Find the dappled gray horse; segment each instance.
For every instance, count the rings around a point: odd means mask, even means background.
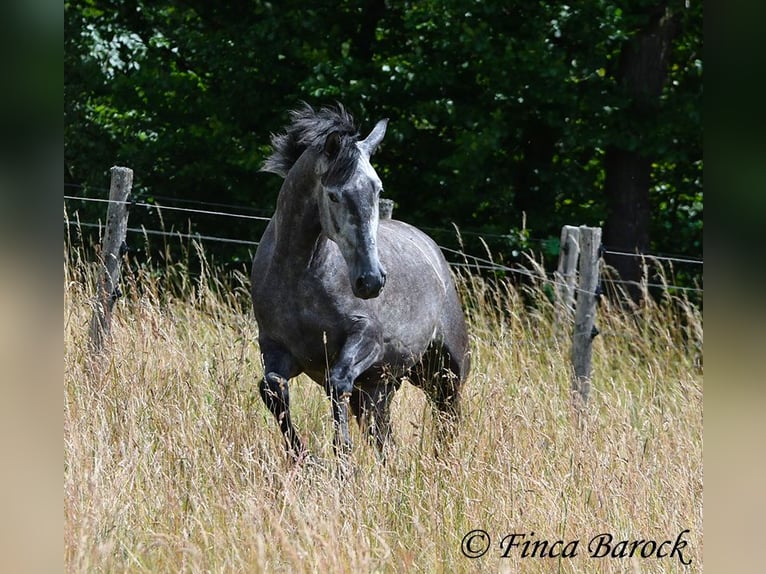
[[[275,211],[255,253],[252,271],[252,296],[265,375],[259,386],[262,399],[278,421],[289,454],[298,461],[307,455],[290,416],[288,380],[304,372],[325,388],[331,400],[335,431],[334,450],[344,452],[350,448],[348,407],[382,451],[390,435],[389,402],[404,378],[424,389],[436,410],[441,434],[447,435],[458,415],[459,389],[469,370],[468,340],[464,316],[449,269],[437,245],[421,231],[397,220],[379,220],[378,205],[382,184],[369,159],[384,137],[388,120],[380,120],[366,139],[360,141],[351,117],[342,106],[315,111],[307,105],[291,113],[292,121],[283,133],[272,137],[273,152],[262,169],[285,177]]]

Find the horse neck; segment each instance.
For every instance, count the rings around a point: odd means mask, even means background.
[[[276,224],[276,232],[275,257],[283,261],[287,259],[294,263],[300,264],[302,260],[309,261],[314,250],[316,242],[322,230],[315,198],[315,192],[319,182],[310,170],[298,170],[292,169],[288,174],[280,191],[274,216]]]

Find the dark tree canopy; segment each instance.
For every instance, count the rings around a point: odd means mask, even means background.
[[[374,159],[389,198],[396,200],[396,216],[427,229],[441,245],[455,246],[453,223],[461,229],[467,250],[482,254],[481,235],[497,260],[511,263],[529,249],[554,262],[562,224],[605,225],[607,247],[700,257],[702,253],[702,2],[597,1],[568,4],[543,1],[482,2],[478,1],[207,2],[200,0],[82,0],[65,4],[65,193],[103,198],[110,165],[121,164],[135,169],[135,190],[144,201],[191,206],[201,202],[248,206],[250,214],[270,215],[282,179],[258,171],[269,152],[270,133],[279,131],[302,100],[314,106],[343,102],[365,132],[381,117],[390,117],[388,135]],[[192,231],[257,241],[264,227],[251,221],[194,216]],[[164,213],[165,227],[189,231],[189,215]],[[134,209],[130,224],[158,228],[157,215]],[[246,258],[246,249],[228,245],[210,246],[223,259]],[[102,214],[98,207],[70,204],[86,221]]]

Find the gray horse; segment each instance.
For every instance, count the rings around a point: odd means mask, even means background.
[[[378,207],[382,184],[369,159],[384,137],[388,120],[380,120],[366,139],[360,141],[352,119],[342,106],[315,111],[307,105],[290,113],[292,121],[282,134],[272,136],[273,152],[262,169],[284,177],[275,212],[255,253],[252,271],[252,297],[265,375],[259,386],[262,399],[278,421],[289,455],[300,462],[307,454],[290,416],[288,381],[303,372],[324,387],[331,400],[335,432],[335,454],[348,452],[351,444],[348,425],[349,407],[382,453],[390,435],[389,402],[405,378],[425,391],[436,411],[440,436],[446,439],[459,414],[459,391],[469,369],[468,338],[463,312],[450,271],[437,245],[421,231],[398,220],[379,220]]]

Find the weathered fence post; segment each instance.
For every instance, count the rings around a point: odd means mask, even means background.
[[[96,298],[90,328],[91,349],[95,352],[101,351],[111,329],[111,317],[114,304],[120,294],[119,284],[122,250],[127,230],[128,207],[126,203],[132,187],[133,172],[130,168],[113,166],[111,170],[111,182],[105,234],[102,243],[99,272],[97,277]]]
[[[573,367],[572,389],[574,401],[580,400],[580,406],[586,406],[589,397],[592,362],[592,342],[598,332],[594,326],[597,300],[597,289],[599,284],[600,262],[601,229],[584,226],[580,226],[579,282],[578,287],[572,345],[571,359]]]
[[[574,226],[566,225],[561,229],[560,248],[558,267],[555,275],[556,285],[556,304],[555,309],[556,315],[555,320],[557,333],[569,332],[575,309],[575,292],[577,280],[577,266],[580,253],[580,228]]]
[[[381,198],[383,199],[379,199],[379,219],[391,219],[394,207],[394,201],[390,199],[385,199]]]

